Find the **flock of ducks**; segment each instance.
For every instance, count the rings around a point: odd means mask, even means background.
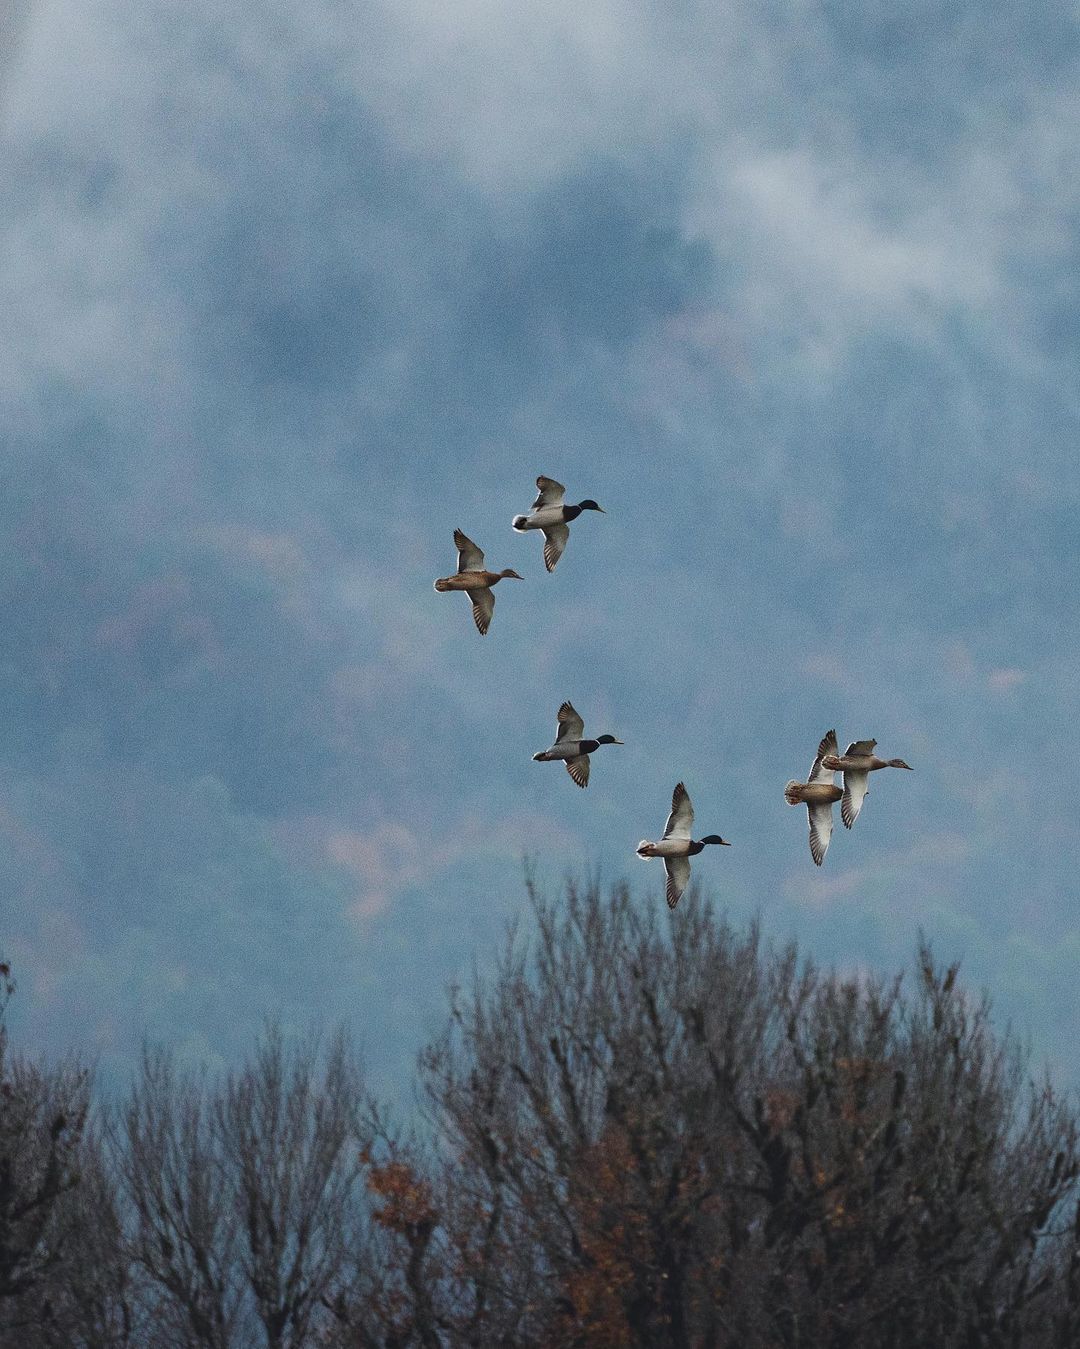
[[[851,830],[862,808],[871,772],[887,767],[911,769],[902,759],[882,759],[873,753],[877,742],[871,739],[852,742],[841,756],[835,730],[830,730],[821,740],[806,783],[790,780],[783,791],[788,804],[807,806],[810,850],[813,863],[822,866],[833,833],[833,804],[841,800],[841,820]],[[694,809],[684,784],[676,784],[663,836],[656,842],[642,840],[635,851],[641,859],[663,858],[666,872],[666,901],[673,910],[690,881],[690,859],[709,845],[731,846],[725,839],[711,833],[696,841],[692,837]],[[565,503],[565,486],[543,475],[536,479],[538,493],[527,514],[514,516],[511,527],[518,532],[538,530],[544,534],[543,558],[548,573],[554,571],[569,540],[569,524],[587,510],[605,512],[592,498],[573,504]],[[492,571],[485,568],[483,551],[459,529],[454,529],[454,542],[458,552],[456,573],[434,580],[435,591],[463,591],[471,601],[474,622],[481,636],[487,634],[494,612],[493,587],[503,579],[525,579],[512,569]],[[552,746],[531,756],[538,762],[563,762],[577,787],[588,787],[591,755],[601,746],[625,743],[607,733],[594,738],[585,737],[583,719],[568,700],[558,709],[556,737]],[[844,789],[835,785],[834,773],[843,773]]]

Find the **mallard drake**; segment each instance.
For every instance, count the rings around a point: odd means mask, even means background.
[[[605,513],[593,499],[586,499],[575,505],[564,504],[565,486],[541,474],[536,480],[538,494],[527,515],[516,515],[511,524],[515,531],[541,530],[545,537],[543,556],[546,569],[550,572],[554,570],[565,548],[569,535],[568,525],[587,509]]]
[[[706,845],[732,846],[718,835],[708,835],[697,841],[691,840],[694,812],[689,796],[683,783],[679,781],[673,792],[671,809],[662,839],[658,842],[642,841],[637,845],[637,855],[643,860],[659,857],[663,858],[667,875],[666,888],[666,900],[669,908],[673,910],[689,882],[691,870],[689,857],[700,853]]]
[[[833,803],[843,796],[841,789],[834,784],[834,771],[825,766],[825,757],[837,754],[838,744],[835,730],[830,730],[821,741],[806,783],[790,780],[785,787],[785,797],[790,805],[806,804],[808,813],[810,850],[814,864],[821,866],[829,846],[833,827]]]
[[[557,734],[555,742],[551,748],[532,755],[533,761],[566,761],[567,771],[575,783],[583,789],[588,785],[590,770],[589,755],[601,745],[625,743],[608,734],[594,739],[584,739],[584,721],[569,701],[564,701],[557,712]]]
[[[459,529],[455,529],[453,537],[458,551],[457,572],[451,576],[434,580],[434,588],[437,592],[454,591],[465,591],[472,602],[472,611],[475,624],[481,635],[485,635],[490,625],[495,603],[491,588],[504,578],[523,579],[515,570],[506,569],[498,573],[484,569],[484,553]]]
[[[844,787],[841,809],[842,823],[850,829],[859,815],[868,787],[868,776],[870,772],[889,767],[911,770],[911,766],[901,759],[884,760],[873,754],[877,741],[870,739],[851,743],[843,754],[829,753],[824,756],[822,763],[826,769],[843,771],[844,777]]]

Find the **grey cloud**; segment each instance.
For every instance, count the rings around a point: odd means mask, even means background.
[[[31,0],[6,0],[0,12],[0,119],[3,114],[3,107],[9,71],[18,58],[22,42],[25,25],[31,9]]]
[[[892,60],[869,29],[860,58],[805,19],[740,18],[749,64],[724,66],[708,15],[661,20],[641,8],[611,47],[564,6],[546,7],[579,45],[572,63],[537,69],[538,109],[508,99],[478,6],[462,17],[474,46],[456,57],[493,70],[478,91],[442,87],[422,60],[397,94],[343,28],[282,3],[274,40],[224,5],[140,11],[115,60],[78,80],[62,45],[32,61],[10,134],[3,284],[22,339],[1,377],[11,484],[0,506],[9,567],[0,595],[0,713],[8,810],[3,863],[36,1036],[60,1043],[92,1025],[121,1060],[145,1026],[219,1051],[277,997],[297,1016],[346,1010],[401,1056],[446,979],[490,946],[520,897],[517,852],[533,845],[554,876],[585,858],[619,872],[681,775],[740,845],[712,880],[740,915],[761,904],[780,931],[798,925],[825,957],[893,960],[920,919],[939,932],[1012,931],[1016,896],[1037,893],[1039,941],[1051,948],[1072,920],[1058,899],[1074,844],[1064,772],[973,800],[969,784],[1064,729],[1070,757],[1075,652],[1059,635],[1072,554],[1074,409],[1019,333],[998,322],[1014,293],[998,249],[1040,252],[1038,231],[1014,241],[1019,125],[1003,150],[1004,213],[995,215],[992,171],[965,216],[940,167],[975,161],[956,126],[903,177],[877,151],[892,104],[862,105],[860,91]],[[834,722],[919,759],[915,781],[875,788],[865,820],[828,858],[837,893],[806,890],[804,829],[777,794]],[[566,695],[627,741],[583,795],[529,760]],[[492,561],[526,574],[481,643],[458,596],[434,595],[456,524],[476,534]],[[611,512],[581,524],[555,576],[508,526],[543,470]],[[458,98],[491,99],[504,120],[428,118]],[[439,57],[446,15],[406,6],[406,20]],[[1008,973],[989,938],[977,947],[976,980]],[[1037,268],[1024,323],[1054,318]],[[971,855],[920,854],[920,839],[964,837]],[[1022,665],[1030,677],[1004,698],[983,676]],[[1037,1002],[1012,1004],[1054,1041],[1053,1011]],[[1074,234],[1065,191],[1053,219]],[[478,171],[487,134],[499,169]],[[642,111],[663,87],[655,126]]]

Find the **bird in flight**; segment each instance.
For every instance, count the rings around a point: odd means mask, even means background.
[[[689,882],[691,870],[689,858],[701,852],[707,844],[732,846],[718,835],[708,835],[696,841],[691,838],[694,816],[693,806],[683,783],[679,781],[673,792],[671,809],[662,839],[657,842],[642,840],[637,846],[637,854],[643,860],[659,857],[663,858],[667,875],[666,888],[666,900],[669,908],[674,909]]]
[[[584,738],[584,721],[569,701],[564,701],[557,712],[557,735],[554,744],[547,750],[532,755],[534,762],[565,761],[567,770],[574,782],[581,788],[587,787],[590,773],[590,756],[600,745],[625,743],[610,735],[602,735],[594,739]]]
[[[465,591],[471,601],[474,621],[480,634],[486,635],[492,618],[495,600],[491,588],[503,578],[523,579],[516,571],[508,569],[495,573],[484,568],[484,555],[480,548],[459,529],[455,529],[453,538],[458,551],[457,571],[454,575],[434,580],[434,587],[437,592],[454,591]]]
[[[834,771],[823,764],[825,756],[838,754],[838,744],[835,730],[830,730],[821,741],[806,783],[790,780],[785,787],[785,797],[790,805],[805,804],[808,810],[810,851],[815,865],[821,866],[829,846],[833,828],[833,805],[844,793],[834,784]]]
[[[566,546],[569,536],[569,524],[586,509],[606,513],[593,499],[586,499],[577,504],[565,504],[565,486],[541,474],[536,481],[538,492],[528,514],[515,516],[511,524],[515,531],[541,530],[545,538],[543,554],[545,566],[549,573],[554,570]]]
[[[841,815],[844,826],[851,829],[860,812],[868,790],[868,776],[870,772],[889,767],[911,770],[911,766],[901,759],[883,760],[873,753],[877,740],[870,739],[851,743],[842,756],[830,751],[823,757],[822,762],[825,769],[842,771],[844,776],[844,788],[841,807]]]

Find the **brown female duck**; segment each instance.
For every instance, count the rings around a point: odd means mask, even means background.
[[[844,771],[844,789],[841,808],[841,814],[844,825],[850,829],[859,815],[868,787],[868,773],[887,767],[901,768],[912,771],[910,765],[898,758],[884,760],[873,754],[877,741],[870,739],[851,743],[843,755],[829,753],[824,756],[822,763],[826,769]]]
[[[843,796],[841,789],[834,784],[834,771],[825,766],[825,757],[838,753],[838,744],[835,730],[831,730],[821,740],[806,783],[790,780],[785,787],[785,797],[790,805],[805,804],[808,810],[810,851],[815,864],[821,866],[828,848],[833,828],[833,803]]]
[[[466,592],[472,602],[473,619],[481,636],[487,633],[494,610],[494,598],[491,587],[506,578],[523,579],[516,571],[508,569],[496,573],[484,568],[484,553],[459,529],[454,529],[454,542],[458,550],[457,572],[452,576],[436,579],[433,585],[436,591],[441,592],[457,590]]]

